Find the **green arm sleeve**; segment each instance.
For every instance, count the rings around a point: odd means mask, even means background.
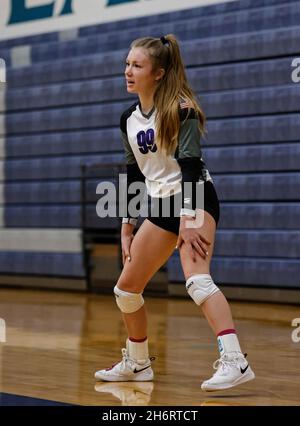
[[[125,152],[126,164],[132,164],[136,163],[136,160],[134,154],[132,150],[126,134],[121,130],[121,136],[123,143]]]
[[[178,158],[181,159],[185,158],[196,157],[201,158],[201,146],[200,142],[201,134],[198,125],[198,118],[195,117],[195,113],[192,112],[195,110],[191,110],[189,115],[185,121],[181,125],[178,141]]]

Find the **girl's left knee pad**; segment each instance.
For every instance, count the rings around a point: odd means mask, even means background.
[[[188,278],[186,282],[186,288],[188,293],[197,305],[200,305],[211,296],[220,290],[215,284],[210,274],[197,274]]]

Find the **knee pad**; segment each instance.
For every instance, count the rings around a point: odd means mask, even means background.
[[[188,293],[197,305],[201,305],[204,301],[217,292],[220,291],[213,281],[211,275],[207,274],[198,274],[190,277],[186,282],[186,288]]]
[[[124,291],[120,289],[116,285],[114,288],[114,293],[116,297],[116,302],[120,310],[124,313],[133,313],[139,310],[144,304],[144,300],[141,293],[132,293]]]

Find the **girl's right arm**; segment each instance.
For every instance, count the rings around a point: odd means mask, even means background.
[[[122,256],[123,266],[125,263],[127,258],[130,263],[131,259],[130,250],[132,241],[134,237],[133,232],[135,226],[129,223],[124,223],[122,224],[121,233],[121,238]]]

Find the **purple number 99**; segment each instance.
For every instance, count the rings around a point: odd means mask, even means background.
[[[139,151],[143,154],[147,154],[149,151],[153,152],[153,153],[157,151],[157,147],[154,141],[154,130],[149,128],[146,132],[142,131],[140,131],[137,135],[137,143],[139,147]]]

